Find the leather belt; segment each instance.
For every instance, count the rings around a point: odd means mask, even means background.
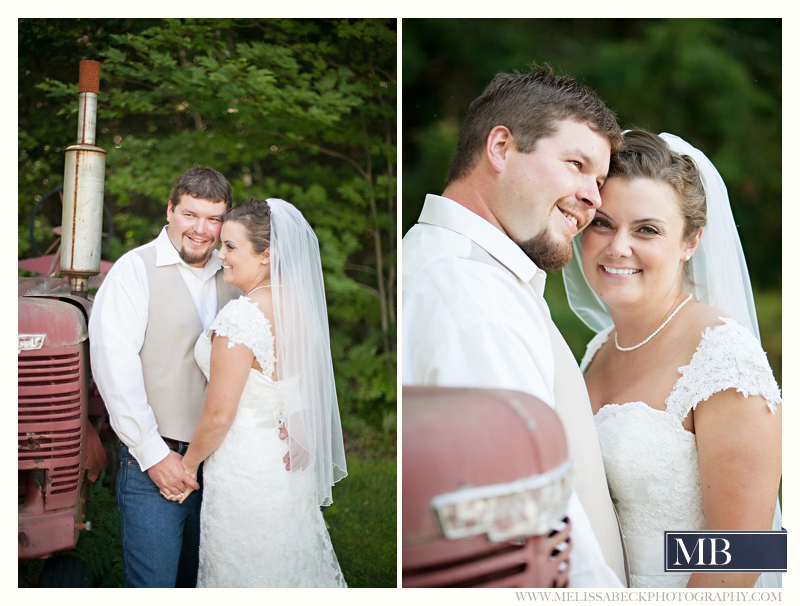
[[[162,436],[162,438],[169,449],[176,452],[180,452],[180,448],[183,446],[184,448],[188,447],[189,443],[187,442],[183,442],[168,438]]]

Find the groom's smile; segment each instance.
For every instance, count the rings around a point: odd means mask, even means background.
[[[227,207],[225,203],[196,198],[184,194],[175,206],[170,201],[167,211],[168,226],[167,230],[170,240],[184,262],[194,267],[204,267],[219,241],[222,224]]]
[[[584,229],[588,224],[592,217],[589,216],[592,211],[579,207],[565,200],[557,203],[555,207],[558,212],[563,216],[566,221],[568,229],[572,237]]]

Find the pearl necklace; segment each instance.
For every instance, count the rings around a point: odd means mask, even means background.
[[[257,290],[265,288],[269,288],[272,286],[270,285],[263,285],[255,288],[248,292],[245,296],[248,296]]]
[[[659,327],[649,336],[643,342],[631,347],[621,347],[618,342],[617,332],[615,330],[614,340],[617,350],[625,352],[634,350],[643,346],[658,334],[674,317],[687,302],[692,298],[691,292],[686,299],[681,303]]]

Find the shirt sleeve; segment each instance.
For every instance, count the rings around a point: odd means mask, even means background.
[[[121,441],[127,445],[143,471],[148,469],[166,457],[170,451],[159,434],[155,416],[148,402],[144,384],[142,365],[139,353],[143,345],[148,320],[149,288],[143,260],[134,252],[120,258],[106,277],[96,296],[89,323],[90,352],[93,377],[108,410],[111,424]]]
[[[481,324],[463,328],[454,333],[437,351],[425,373],[424,383],[442,386],[509,389],[525,392],[538,398],[550,406],[554,407],[553,384],[554,371],[549,334],[544,330],[540,331],[533,327],[529,334],[521,335],[519,329],[501,321],[488,321]]]
[[[430,266],[403,286],[403,308],[402,375],[404,384],[522,390],[554,406],[554,364],[546,312],[537,306],[532,293],[501,269],[485,264],[456,258]]]

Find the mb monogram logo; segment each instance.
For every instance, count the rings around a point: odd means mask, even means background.
[[[689,531],[683,532],[669,531],[665,532],[665,572],[786,572],[787,554],[787,536],[786,529],[778,531]]]
[[[708,553],[710,559],[707,566],[728,565],[731,560],[731,556],[728,550],[730,547],[730,542],[723,538],[713,538],[707,539],[702,537],[697,539],[695,546],[690,552],[685,545],[683,538],[677,537],[675,539],[678,549],[677,557],[673,563],[674,566],[689,565],[705,566],[704,557],[704,553]],[[717,555],[721,553],[726,559],[718,563]],[[711,546],[706,552],[704,549],[706,541]],[[718,546],[718,541],[722,546]]]

